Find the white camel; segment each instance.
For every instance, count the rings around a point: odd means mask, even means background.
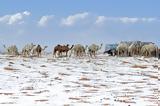
[[[14,55],[15,56],[19,54],[18,51],[18,49],[16,45],[12,45],[8,47],[7,47],[4,45],[3,47],[5,48],[8,55]]]
[[[75,56],[80,57],[84,56],[86,54],[86,50],[88,46],[87,47],[87,44],[85,48],[84,46],[80,44],[76,44],[73,49],[74,53]]]
[[[22,55],[25,56],[30,56],[31,54],[32,49],[37,45],[35,45],[32,43],[30,44],[26,44],[22,50]]]
[[[158,46],[154,45],[156,44],[151,43],[149,44],[144,45],[141,49],[141,55],[144,56],[150,57],[155,56],[153,57],[158,57],[159,53]]]
[[[140,41],[136,41],[132,42],[132,43],[128,48],[128,56],[140,55],[140,51],[142,47],[142,42]]]
[[[117,55],[120,56],[128,56],[128,48],[131,44],[131,42],[120,42],[117,47],[116,49],[117,51]]]
[[[96,55],[97,51],[101,49],[103,45],[102,43],[100,46],[95,44],[93,44],[88,47],[88,51],[90,56],[93,57],[93,56],[96,57]]]

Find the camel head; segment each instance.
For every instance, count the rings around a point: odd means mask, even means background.
[[[99,50],[102,48],[103,44],[102,42],[100,46],[99,45]]]
[[[48,46],[44,46],[44,51],[47,47],[48,49]]]
[[[88,45],[85,45],[85,49],[89,48],[88,47]]]
[[[36,46],[37,45],[32,45],[32,48]]]
[[[65,45],[68,47],[69,47],[69,44]]]
[[[103,45],[103,43],[101,43],[100,47],[104,46]]]
[[[71,50],[74,46],[73,44],[70,49]]]
[[[36,46],[36,44],[35,46],[32,42],[31,45],[32,48]]]
[[[4,43],[3,47],[6,48],[6,45]]]
[[[31,45],[31,49],[30,47],[31,50],[30,51],[36,46],[36,44],[35,46],[32,42]],[[37,47],[38,47],[38,46],[37,45]]]

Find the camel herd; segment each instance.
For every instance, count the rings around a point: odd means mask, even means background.
[[[114,48],[108,50],[103,53],[106,53],[110,54],[114,56],[116,55],[119,56],[141,56],[152,57],[156,57],[160,58],[160,48],[158,48],[158,46],[151,42],[146,42],[136,41],[128,42],[124,41],[126,42],[121,42]],[[70,44],[64,45],[57,44],[53,49],[53,56],[56,57],[69,56],[73,55],[77,57],[83,57],[88,55],[88,56],[92,57],[96,57],[97,52],[102,48],[103,44],[99,45],[95,44],[87,45],[76,44],[71,46],[68,45]],[[39,45],[35,45],[32,43],[30,44],[28,44],[23,47],[21,52],[18,52],[18,49],[16,45],[12,45],[8,47],[7,48],[4,44],[4,48],[6,49],[7,54],[12,55],[21,55],[27,57],[31,56],[35,56],[40,57],[45,50],[48,46],[46,46],[42,47],[42,46],[38,44]]]
[[[158,57],[159,59],[160,55],[160,48],[157,48],[159,47],[155,44],[151,42],[145,42],[137,41],[134,41],[130,42],[120,42],[117,47],[113,49],[115,55],[116,53],[118,57],[119,56],[138,56],[153,57]],[[105,51],[105,53],[109,53],[113,54],[113,53],[110,49],[109,51]]]
[[[37,46],[32,43],[30,44],[26,44],[23,48],[21,53],[17,51],[19,50],[18,49],[16,45],[12,45],[8,47],[7,48],[4,44],[4,48],[6,49],[6,53],[9,55],[14,55],[14,56],[18,55],[22,55],[23,56],[28,57],[32,55],[32,56],[36,56],[40,57],[42,53],[43,51],[44,53],[44,50],[49,46],[44,46],[44,48],[43,48],[39,45],[37,45]]]

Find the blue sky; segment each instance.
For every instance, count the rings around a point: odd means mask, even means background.
[[[58,43],[63,44],[69,43],[70,44],[80,43],[84,44],[99,43],[113,43],[128,40],[133,41],[131,40],[151,41],[157,43],[159,46],[160,40],[160,16],[159,12],[160,8],[160,0],[99,0],[2,0],[0,6],[0,43],[8,45],[15,44],[19,45],[21,48],[24,44],[32,42],[37,44],[38,43],[45,45],[48,45],[52,47]]]

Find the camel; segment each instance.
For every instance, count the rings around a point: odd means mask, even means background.
[[[73,44],[69,49],[69,44],[65,45],[59,45],[59,44],[55,47],[54,48],[53,54],[56,58],[56,54],[58,51],[58,57],[62,56],[62,52],[63,53],[67,54],[65,55],[67,58],[68,54],[68,51],[72,49],[74,46]]]
[[[82,46],[84,45],[78,44],[76,45],[75,45],[73,49],[74,53],[77,57],[81,57],[85,55],[86,51],[86,50],[88,46],[86,44],[86,47]]]
[[[41,56],[42,48],[39,44],[36,48],[36,52],[38,57],[40,57]]]
[[[118,54],[117,53],[116,49],[118,45],[119,44],[106,44],[105,48],[105,52],[104,50],[103,54],[107,54],[106,53],[110,55],[110,56],[114,56]]]
[[[19,55],[17,46],[16,45],[12,45],[8,47],[7,48],[4,44],[3,46],[6,50],[8,55],[15,55],[13,56]]]
[[[35,46],[34,46],[32,50],[32,55],[37,55],[38,57],[41,56],[42,52],[46,51],[44,50],[49,46],[44,46],[43,48],[39,45]]]
[[[117,52],[115,48],[111,48],[113,49],[110,49],[106,51],[103,52],[103,54],[107,54],[106,53],[110,55],[110,56],[114,56],[117,55]]]
[[[153,57],[158,57],[158,48],[155,44],[151,43],[149,44],[144,45],[141,49],[141,55],[144,56],[150,57],[155,56]]]
[[[159,53],[158,54],[158,59],[160,59],[160,47],[158,50]]]
[[[23,49],[22,50],[22,55],[25,56],[30,56],[31,54],[32,49],[36,46],[37,45],[35,45],[33,43],[25,45]]]
[[[42,54],[46,54],[45,53],[46,48],[48,48],[48,46],[44,46],[42,49]]]
[[[99,45],[101,46],[94,44],[93,44],[88,47],[88,51],[90,56],[93,57],[93,56],[96,57],[96,55],[97,51],[101,49],[103,44]]]
[[[134,41],[136,42],[132,42],[132,43],[128,48],[128,56],[140,55],[140,51],[142,47],[142,42],[140,41]]]
[[[117,51],[117,55],[120,56],[127,56],[128,54],[128,47],[130,46],[131,42],[120,42],[117,47],[116,49]]]

